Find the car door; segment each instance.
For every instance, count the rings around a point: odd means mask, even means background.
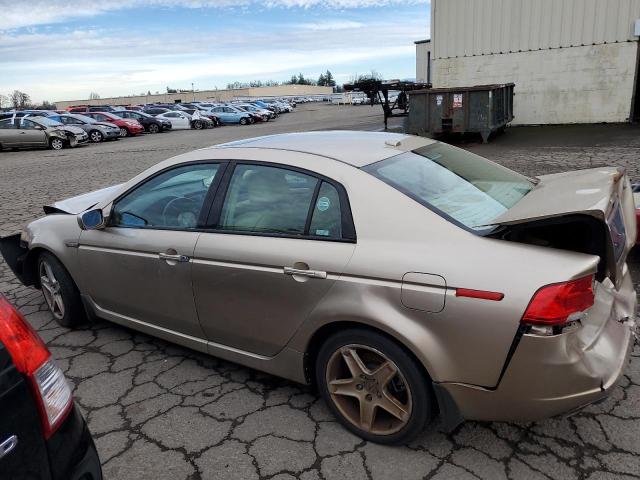
[[[186,114],[179,112],[173,112],[177,115],[177,119],[179,127],[180,128],[188,129],[191,128],[191,124],[190,119]]]
[[[226,112],[225,107],[217,107],[212,110],[224,123],[233,123],[234,121],[233,117]]]
[[[21,119],[16,119],[18,126],[16,138],[17,140],[16,144],[23,146],[47,146],[47,137],[43,127],[28,119],[23,118]]]
[[[199,318],[207,338],[212,342],[270,357],[282,349],[340,275],[353,253],[355,246],[355,234],[345,190],[334,182],[294,168],[253,162],[230,165],[224,187],[220,189],[208,222],[211,230],[202,233],[195,248],[193,266],[194,295]]]
[[[199,235],[200,215],[208,213],[209,190],[222,168],[218,162],[193,162],[164,170],[130,190],[113,202],[107,227],[101,230],[87,230],[82,232],[79,243],[79,260],[83,266],[82,277],[83,293],[89,295],[98,308],[121,318],[149,324],[193,337],[204,338],[197,317],[191,283],[191,259]]]
[[[19,139],[19,133],[17,129],[17,120],[11,118],[7,118],[0,121],[0,145],[4,147],[10,147],[17,143]]]

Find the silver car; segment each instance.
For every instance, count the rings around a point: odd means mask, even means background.
[[[102,122],[81,114],[55,114],[48,117],[61,123],[66,126],[71,126],[79,128],[86,132],[91,142],[98,143],[107,140],[115,140],[119,139],[121,135],[120,128],[114,124],[107,122]]]
[[[46,215],[0,243],[5,260],[24,284],[39,287],[58,323],[71,328],[88,318],[98,317],[235,362],[304,383],[314,384],[338,419],[363,438],[383,443],[403,443],[415,437],[439,412],[447,429],[466,419],[529,421],[569,412],[605,398],[621,377],[632,348],[635,328],[636,298],[626,258],[637,237],[632,190],[624,172],[616,168],[601,168],[528,178],[466,151],[428,139],[391,133],[320,132],[262,137],[201,149],[161,162],[125,183],[45,206]]]
[[[37,116],[10,118],[0,120],[0,149],[21,148],[48,148],[59,150],[65,147],[74,147],[78,145],[88,143],[89,138],[86,132],[80,128],[73,126],[66,126],[61,123],[47,117]]]

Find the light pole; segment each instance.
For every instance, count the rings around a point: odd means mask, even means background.
[[[195,103],[195,95],[194,84],[192,81],[192,88],[193,100]]]

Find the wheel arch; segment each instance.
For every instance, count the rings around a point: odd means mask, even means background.
[[[43,246],[36,246],[28,251],[23,264],[23,274],[25,277],[25,284],[32,285],[36,288],[41,288],[38,272],[38,260],[43,253],[48,253],[52,255],[64,266],[67,271],[70,271],[56,253],[50,249]]]
[[[360,321],[350,320],[337,320],[325,324],[316,330],[308,340],[304,356],[304,368],[305,376],[310,385],[315,385],[315,381],[313,373],[315,364],[319,350],[323,343],[333,334],[346,329],[356,329],[369,331],[383,336],[392,341],[396,344],[416,362],[428,382],[433,383],[432,376],[429,369],[415,352],[407,346],[408,342],[396,335],[390,333],[384,329]]]

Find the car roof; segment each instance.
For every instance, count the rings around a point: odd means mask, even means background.
[[[327,157],[359,168],[411,150],[435,143],[432,139],[397,133],[352,131],[320,131],[316,132],[292,133],[266,136],[236,141],[209,147],[210,149],[227,148],[257,148],[294,151]]]

